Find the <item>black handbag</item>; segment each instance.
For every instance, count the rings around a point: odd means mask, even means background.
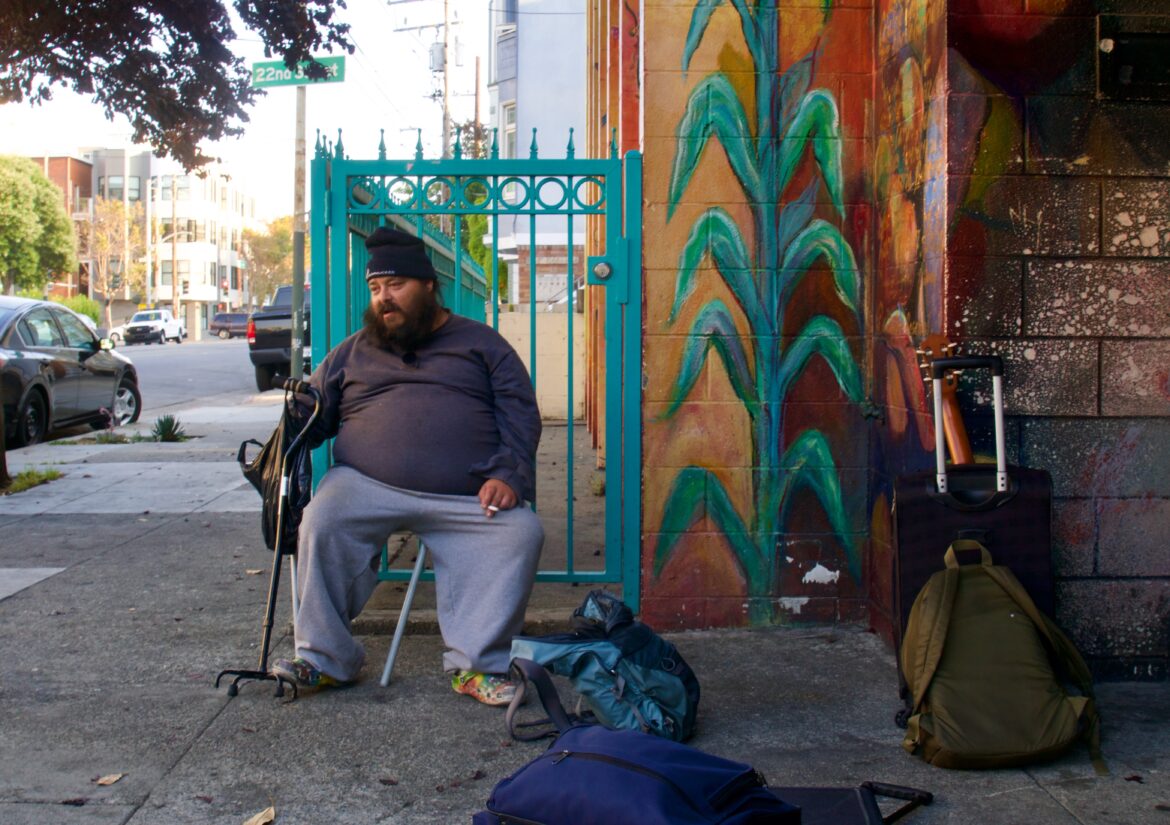
[[[282,553],[288,555],[296,553],[298,530],[303,510],[312,496],[312,474],[311,451],[303,441],[288,455],[288,446],[291,441],[290,430],[295,430],[294,414],[287,405],[276,428],[264,444],[252,439],[242,442],[237,456],[243,475],[260,493],[262,500],[261,522],[263,537],[267,548],[274,551],[278,533],[277,521],[280,510],[281,482],[284,472],[288,473],[287,503],[283,510],[283,531],[279,532]],[[251,460],[246,457],[249,444],[261,448]],[[287,459],[289,467],[283,466]]]

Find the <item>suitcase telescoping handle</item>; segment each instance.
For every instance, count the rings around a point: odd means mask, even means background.
[[[1002,386],[1003,362],[999,356],[964,356],[938,358],[931,362],[935,427],[936,467],[936,481],[939,493],[948,493],[948,484],[944,448],[944,435],[942,426],[943,378],[945,372],[963,369],[990,369],[992,374],[997,476],[997,491],[1002,492],[1008,489],[1006,462],[1006,445]]]

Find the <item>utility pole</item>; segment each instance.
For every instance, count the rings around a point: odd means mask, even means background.
[[[290,379],[303,380],[304,312],[303,306],[305,271],[304,261],[305,241],[305,200],[306,144],[305,137],[306,109],[306,87],[300,84],[296,88],[296,126],[294,167],[293,260],[292,287],[292,324],[290,362]]]
[[[444,0],[443,47],[442,58],[443,88],[442,115],[443,119],[442,128],[442,159],[450,158],[450,139],[451,129],[449,107],[449,34],[450,27],[449,22],[449,0]]]
[[[178,235],[177,216],[177,177],[172,173],[171,178],[172,226],[171,241],[172,281],[172,315],[178,320],[180,311],[179,292],[180,284],[177,254],[177,239]]]

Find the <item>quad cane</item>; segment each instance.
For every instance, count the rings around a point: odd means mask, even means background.
[[[276,682],[275,696],[283,697],[285,682],[292,688],[294,700],[297,694],[297,684],[284,677],[270,672],[268,665],[269,651],[281,573],[286,510],[289,505],[289,481],[293,464],[290,458],[302,445],[307,434],[320,413],[321,399],[317,390],[307,383],[290,378],[283,381],[283,388],[286,394],[283,414],[286,418],[283,423],[288,426],[293,394],[302,394],[312,397],[314,404],[312,413],[282,454],[280,468],[280,492],[278,500],[273,560],[268,593],[259,662],[256,670],[238,669],[229,669],[219,672],[215,682],[217,689],[225,676],[235,676],[227,688],[228,695],[233,697],[238,694],[239,684],[246,680],[267,680]],[[292,554],[295,575],[295,550]]]

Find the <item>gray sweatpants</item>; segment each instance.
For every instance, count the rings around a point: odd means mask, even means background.
[[[524,505],[485,518],[477,496],[420,493],[383,484],[351,468],[338,465],[327,471],[305,512],[299,529],[298,566],[299,609],[294,621],[296,653],[323,672],[343,681],[356,679],[366,658],[363,646],[352,636],[351,621],[358,615],[376,586],[381,547],[392,533],[409,530],[425,543],[435,574],[438,620],[445,645],[444,668],[500,673],[508,669],[511,637],[520,632],[545,534],[538,517]]]

